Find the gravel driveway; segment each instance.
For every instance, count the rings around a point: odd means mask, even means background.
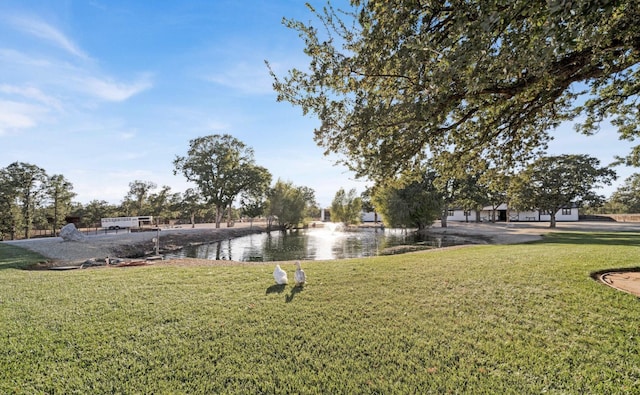
[[[161,251],[176,249],[191,243],[202,243],[228,239],[250,233],[262,232],[265,228],[255,225],[250,227],[248,223],[240,223],[231,228],[226,228],[224,224],[217,228],[211,224],[205,224],[195,227],[163,229],[159,232],[154,231],[140,232],[133,232],[90,235],[83,241],[65,241],[60,237],[5,241],[4,243],[15,245],[39,253],[52,260],[68,262],[80,262],[90,259],[103,259],[108,256],[126,258],[137,257],[154,252],[155,248],[154,238],[159,237]]]

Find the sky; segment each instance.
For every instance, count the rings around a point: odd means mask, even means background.
[[[282,25],[283,16],[307,22],[313,18],[301,0],[131,1],[109,0],[25,0],[0,3],[0,168],[19,161],[37,165],[50,175],[61,174],[73,184],[77,202],[85,204],[93,200],[104,200],[112,204],[120,203],[129,190],[129,183],[136,180],[153,182],[179,193],[192,186],[181,174],[174,175],[173,159],[187,154],[190,139],[213,134],[230,134],[254,150],[256,164],[268,169],[274,178],[312,188],[320,205],[328,207],[338,189],[363,191],[370,183],[357,179],[344,167],[335,165],[336,157],[326,157],[313,140],[313,131],[319,121],[286,102],[277,102],[265,60],[269,61],[276,74],[282,76],[293,67],[304,69],[309,59],[303,54],[303,43],[296,33]],[[607,166],[616,155],[628,153],[631,143],[617,140],[616,132],[608,125],[597,136],[585,137],[573,132],[571,124],[564,124],[553,134],[557,137],[550,146],[549,154],[580,153],[598,157]],[[618,168],[619,179],[617,184],[599,191],[607,196],[636,169]],[[310,2],[318,7],[326,4],[323,0]]]

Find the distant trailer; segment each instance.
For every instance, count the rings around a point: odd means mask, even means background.
[[[101,223],[102,228],[111,229],[137,228],[152,224],[152,216],[137,216],[135,217],[124,217],[102,218]]]

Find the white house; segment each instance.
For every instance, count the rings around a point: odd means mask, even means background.
[[[381,214],[374,212],[364,212],[364,210],[361,214],[361,219],[363,223],[378,222],[382,222],[382,218]]]
[[[546,212],[538,210],[528,211],[524,211],[508,210],[507,204],[502,204],[495,209],[495,221],[499,221],[506,222],[509,214],[508,222],[549,222],[551,218],[550,214]],[[562,222],[579,221],[579,211],[577,205],[571,203],[571,206],[560,209],[555,215],[556,221]],[[476,220],[476,211],[465,212],[463,209],[450,209],[448,212],[447,221],[467,221],[472,222]],[[480,220],[483,222],[493,221],[493,206],[486,206],[480,212]]]

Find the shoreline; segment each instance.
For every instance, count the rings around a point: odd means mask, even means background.
[[[84,241],[64,241],[59,237],[31,239],[2,242],[22,247],[38,253],[55,262],[55,265],[76,263],[92,259],[103,259],[107,257],[116,257],[126,259],[141,259],[154,254],[156,245],[153,240],[158,236],[159,242],[159,253],[164,254],[174,252],[186,246],[217,242],[256,233],[266,232],[266,225],[262,223],[237,223],[231,228],[222,223],[220,228],[215,228],[215,224],[199,224],[194,227],[178,227],[162,229],[161,231],[133,232],[87,236]],[[425,230],[426,233],[479,240],[489,244],[512,244],[539,241],[546,233],[570,231],[640,231],[640,223],[612,223],[586,222],[558,223],[557,228],[549,228],[548,223],[479,223],[449,222],[448,226],[444,228],[438,223]],[[376,226],[372,224],[365,224],[365,227]]]

